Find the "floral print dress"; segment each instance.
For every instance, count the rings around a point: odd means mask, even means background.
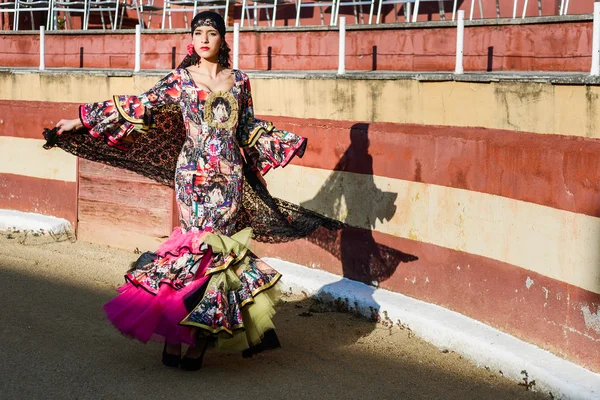
[[[108,319],[123,333],[145,342],[153,338],[169,342],[194,344],[197,334],[216,336],[218,347],[230,350],[243,350],[260,346],[266,332],[273,329],[270,317],[274,314],[267,290],[278,281],[280,274],[251,253],[246,246],[252,231],[232,232],[241,205],[243,181],[243,163],[247,162],[253,169],[264,174],[272,168],[284,166],[296,155],[303,155],[307,140],[290,132],[276,130],[270,122],[255,119],[248,76],[240,70],[233,70],[235,84],[229,91],[208,91],[197,86],[187,69],[178,69],[168,74],[147,92],[137,96],[117,95],[108,101],[80,105],[80,119],[92,136],[105,139],[108,144],[127,151],[128,145],[140,134],[153,134],[148,129],[152,109],[173,104],[180,104],[187,137],[178,158],[174,180],[180,225],[155,253],[145,253],[126,276],[126,283],[119,289],[120,295],[105,306]]]

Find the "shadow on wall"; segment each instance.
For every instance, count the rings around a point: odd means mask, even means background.
[[[350,133],[351,143],[335,167],[333,172],[314,198],[300,205],[309,209],[317,210],[325,215],[344,220],[349,225],[334,236],[329,231],[319,230],[307,239],[325,249],[342,261],[343,277],[369,285],[367,290],[372,294],[378,285],[392,276],[400,263],[415,261],[418,257],[376,242],[372,232],[377,222],[390,221],[396,212],[397,193],[383,191],[376,186],[373,177],[373,159],[369,152],[368,124],[360,123],[352,126]],[[347,180],[348,173],[342,171],[363,171],[363,174],[352,174],[359,179]],[[322,292],[329,293],[337,292],[334,284],[323,287]],[[367,301],[377,308],[375,301]]]

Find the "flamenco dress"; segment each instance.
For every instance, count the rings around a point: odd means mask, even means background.
[[[125,276],[125,284],[118,289],[118,296],[104,306],[108,320],[123,334],[145,343],[152,340],[195,345],[198,336],[212,337],[218,350],[251,352],[279,346],[272,319],[274,314],[272,289],[282,275],[251,252],[247,246],[253,234],[251,220],[262,217],[251,210],[247,198],[253,193],[247,181],[253,173],[265,173],[271,169],[284,166],[296,155],[302,156],[307,140],[292,133],[275,129],[272,124],[254,117],[249,78],[243,71],[233,70],[235,83],[231,90],[211,92],[197,86],[188,70],[178,69],[168,74],[147,92],[136,96],[118,95],[107,101],[80,105],[80,118],[90,135],[63,135],[57,145],[77,155],[128,168],[174,186],[180,225],[154,253],[144,253]],[[293,223],[293,206],[268,215],[289,228]],[[301,220],[306,232],[327,224],[326,220],[308,213]],[[284,204],[277,199],[268,198],[271,210]],[[171,160],[165,154],[169,151],[174,154]],[[113,161],[121,156],[121,163]],[[159,154],[152,154],[160,147]]]

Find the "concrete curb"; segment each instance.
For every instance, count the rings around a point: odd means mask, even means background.
[[[395,323],[399,320],[410,328],[417,336],[441,349],[447,349],[455,352],[470,360],[479,366],[502,372],[506,377],[520,382],[524,376],[520,372],[526,370],[530,379],[536,381],[535,391],[551,392],[555,398],[568,399],[600,399],[600,374],[595,373],[482,323],[450,310],[393,292],[376,288],[322,271],[309,268],[274,258],[265,258],[265,261],[282,273],[282,289],[297,294],[347,299],[351,305],[356,303],[363,315],[370,316],[372,306],[382,314],[385,310],[389,318]]]
[[[65,234],[69,234],[73,231],[71,225],[67,220],[60,218],[38,214],[11,210],[0,210],[0,231],[17,232],[21,233],[26,232],[30,232],[36,234],[49,234],[55,236]]]

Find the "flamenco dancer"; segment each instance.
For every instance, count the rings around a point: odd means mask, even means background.
[[[218,13],[206,11],[196,15],[191,24],[192,43],[188,47],[188,54],[177,69],[171,72],[148,91],[138,96],[118,95],[107,101],[80,105],[78,119],[60,120],[54,129],[45,131],[46,148],[57,146],[81,157],[129,169],[174,187],[179,213],[179,225],[155,253],[144,253],[125,276],[125,284],[118,289],[119,295],[104,306],[108,320],[123,334],[145,343],[151,340],[164,341],[162,361],[165,366],[194,370],[201,369],[203,356],[209,344],[222,351],[241,351],[244,357],[251,357],[256,352],[280,346],[272,321],[274,310],[271,290],[280,278],[280,274],[249,251],[247,244],[254,231],[257,240],[280,241],[305,236],[320,226],[338,230],[338,223],[281,200],[270,197],[259,176],[272,168],[283,167],[296,155],[303,156],[307,140],[295,134],[275,129],[271,123],[255,119],[248,76],[243,71],[231,69],[224,21]],[[182,358],[182,345],[188,346]]]

